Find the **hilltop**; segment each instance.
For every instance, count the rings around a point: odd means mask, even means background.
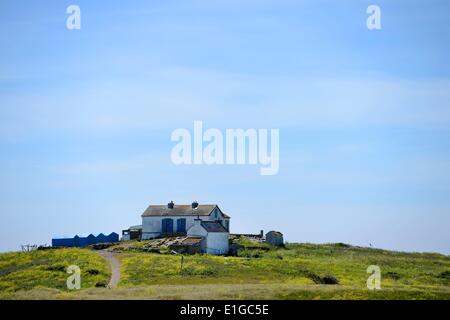
[[[156,248],[152,241],[134,241],[103,248],[119,262],[120,280],[116,288],[105,288],[111,276],[108,260],[93,249],[60,249],[0,254],[0,299],[32,299],[36,298],[67,299],[126,299],[130,298],[145,299],[450,299],[450,256],[432,253],[408,253],[358,247],[345,244],[322,244],[292,243],[280,248],[243,239],[235,240],[242,248],[236,256],[186,255],[175,255],[163,246]],[[82,286],[80,291],[69,291],[66,287],[66,268],[73,264],[78,265],[82,271]],[[381,268],[382,280],[382,290],[369,291],[366,286],[366,281],[369,276],[366,271],[369,265],[377,265]]]

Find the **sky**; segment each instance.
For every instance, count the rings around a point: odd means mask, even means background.
[[[450,3],[446,1],[319,0],[129,1],[45,1],[1,0],[0,9],[0,251],[20,250],[20,244],[50,244],[53,236],[64,234],[120,232],[128,226],[142,223],[140,216],[149,204],[188,204],[195,200],[201,204],[214,203],[231,216],[231,233],[257,233],[261,230],[280,230],[288,242],[340,242],[403,251],[450,252]],[[195,120],[202,120],[204,128],[280,129],[280,167],[277,175],[261,176],[256,165],[174,165],[169,155],[175,144],[169,137],[176,128],[192,129]],[[81,30],[66,29],[67,8],[72,3],[81,8]],[[381,30],[368,30],[366,8],[374,3],[381,8]]]

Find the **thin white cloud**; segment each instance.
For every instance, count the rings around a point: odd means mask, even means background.
[[[168,68],[152,70],[147,77],[142,75],[136,79],[99,79],[80,84],[60,85],[29,92],[17,91],[0,95],[0,133],[3,138],[18,135],[32,135],[42,133],[69,133],[105,131],[121,131],[133,129],[172,129],[191,124],[196,119],[203,120],[207,126],[232,127],[295,127],[322,128],[359,127],[370,125],[393,125],[422,126],[450,124],[450,81],[416,80],[418,81],[353,79],[347,80],[323,79],[305,79],[266,77],[218,73],[187,69]]]

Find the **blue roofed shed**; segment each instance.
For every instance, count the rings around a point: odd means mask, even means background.
[[[92,234],[86,235],[77,235],[69,237],[67,236],[60,237],[56,237],[52,239],[52,247],[85,247],[92,244],[112,242],[119,242],[119,235],[115,231],[106,236],[101,232],[97,237]]]

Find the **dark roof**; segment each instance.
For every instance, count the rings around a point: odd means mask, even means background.
[[[106,234],[100,233],[95,235],[91,233],[92,234],[84,234],[66,235],[59,235],[51,238],[54,239],[69,239],[77,237],[80,238],[92,238],[92,237],[96,238],[102,235],[108,237],[114,235],[119,235],[115,232],[111,232],[110,234]]]
[[[265,235],[269,234],[273,234],[282,236],[283,234],[281,232],[277,231],[270,231]]]
[[[228,232],[219,222],[209,221],[203,221],[202,220],[201,225],[207,232]]]
[[[208,216],[214,209],[218,205],[212,204],[205,205],[198,205],[198,207],[193,210],[192,205],[176,205],[171,209],[166,205],[151,205],[146,209],[142,215],[143,217],[148,216]],[[230,217],[224,214],[225,219]]]

